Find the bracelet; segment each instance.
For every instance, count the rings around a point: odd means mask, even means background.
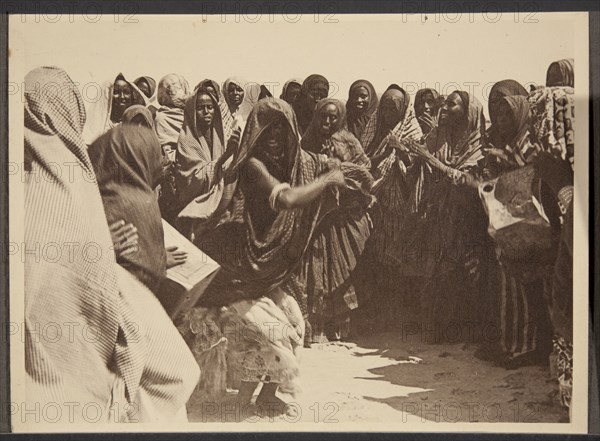
[[[559,191],[557,196],[558,200],[558,204],[562,214],[564,215],[572,201],[573,197],[573,185],[567,185]]]
[[[277,201],[279,196],[282,191],[289,189],[291,189],[291,186],[287,183],[280,183],[274,187],[269,197],[269,204],[272,210],[275,211],[279,211],[277,207]]]

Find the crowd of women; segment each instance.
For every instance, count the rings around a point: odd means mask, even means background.
[[[550,363],[558,381],[562,404],[569,407],[572,365],[572,218],[574,122],[573,60],[561,60],[548,67],[546,85],[527,90],[514,79],[496,82],[488,97],[489,123],[477,98],[461,89],[443,97],[434,89],[420,89],[414,98],[393,83],[379,97],[372,83],[362,79],[351,84],[346,102],[329,97],[329,81],[319,74],[287,81],[278,100],[264,87],[232,76],[222,84],[207,78],[192,89],[182,75],[168,74],[157,82],[148,76],[129,81],[121,74],[105,84],[105,94],[86,111],[77,89],[63,70],[51,67],[36,68],[25,77],[26,243],[100,243],[100,258],[25,259],[26,326],[30,329],[52,322],[76,322],[98,329],[100,337],[92,342],[77,333],[69,344],[51,344],[36,338],[26,339],[27,392],[34,400],[96,402],[114,416],[114,403],[123,403],[127,412],[113,418],[148,421],[185,417],[185,405],[195,387],[206,401],[235,388],[239,404],[250,405],[258,385],[263,384],[253,406],[271,405],[283,412],[293,411],[279,398],[299,393],[300,349],[319,343],[348,341],[373,332],[394,331],[407,320],[420,323],[434,341],[448,340],[447,326],[475,321],[498,330],[496,338],[477,338],[477,356],[508,368]],[[165,283],[168,269],[186,262],[186,253],[165,245],[162,221],[168,222],[220,265],[220,269],[194,308],[170,318],[159,303],[173,294]],[[520,230],[512,235],[495,228],[494,211],[481,201],[489,183],[496,185],[495,197],[518,221]],[[76,161],[85,173],[69,180],[52,165]],[[62,96],[46,92],[56,82],[73,86]],[[534,221],[518,208],[534,204]]]

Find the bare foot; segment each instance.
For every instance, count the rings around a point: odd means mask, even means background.
[[[256,400],[256,406],[260,416],[272,418],[278,415],[285,415],[293,418],[298,416],[298,410],[296,406],[290,405],[279,398],[275,395],[278,386],[273,383],[265,383],[262,388]]]

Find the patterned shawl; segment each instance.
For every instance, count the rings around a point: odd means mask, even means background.
[[[208,192],[215,163],[223,154],[225,150],[225,142],[221,117],[217,98],[204,88],[199,88],[187,101],[185,106],[183,127],[180,133],[177,146],[175,173],[177,197],[183,207],[193,199]],[[210,128],[212,141],[211,145],[202,133],[196,118],[196,106],[198,97],[204,94],[210,95],[214,108],[213,122]]]
[[[262,212],[254,212],[247,203],[246,196],[255,192],[251,176],[246,174],[246,164],[250,158],[260,153],[259,140],[261,134],[275,120],[283,118],[288,125],[289,131],[287,181],[292,187],[301,186],[310,183],[325,170],[327,158],[301,150],[298,128],[292,108],[283,99],[265,98],[257,103],[249,116],[239,148],[234,154],[231,165],[223,174],[224,188],[218,201],[202,199],[192,201],[179,216],[195,221],[196,245],[222,265],[221,280],[215,279],[214,290],[207,290],[205,302],[226,304],[240,297],[260,297],[296,275],[319,222],[327,214],[339,208],[335,190],[329,188],[320,199],[307,207],[273,212],[273,219],[268,228],[258,233],[256,226],[265,217]],[[208,203],[208,210],[197,207]],[[327,289],[334,290],[333,282]]]
[[[304,150],[336,158],[343,162],[350,162],[370,168],[370,161],[356,137],[346,129],[346,117],[345,106],[341,101],[331,98],[325,98],[317,103],[314,115],[301,141],[301,145]],[[338,118],[336,126],[333,127],[333,133],[329,138],[324,138],[319,132],[319,119],[329,104],[334,105],[338,111]]]
[[[575,95],[573,87],[543,87],[533,92],[528,98],[532,109],[533,131],[545,150],[557,157],[568,160],[573,168],[574,160]]]
[[[33,334],[25,333],[26,401],[39,403],[98,402],[104,413],[108,411],[114,377],[108,366],[115,348],[120,319],[120,299],[112,243],[99,192],[82,134],[86,116],[83,100],[73,82],[63,70],[53,67],[40,67],[25,76],[25,163],[27,172],[25,178],[25,245],[28,250],[48,248],[47,257],[31,252],[25,255],[24,265],[25,325],[27,330],[45,329],[46,325],[74,323],[72,338],[52,342],[44,338],[32,338]],[[47,94],[54,84],[69,85],[68,92],[58,97]],[[76,164],[70,177],[60,164]],[[87,326],[96,338],[87,338],[82,329]],[[52,251],[51,243],[61,248]]]
[[[209,79],[204,79],[196,86],[195,90],[201,87],[207,88],[209,86],[213,88],[217,94],[217,96],[221,117],[223,128],[225,143],[229,139],[232,133],[234,119],[231,113],[218,84],[216,81]]]
[[[457,122],[460,129],[457,133],[452,126],[446,125],[437,128],[436,133],[432,132],[431,136],[427,138],[430,148],[443,163],[455,169],[465,171],[476,166],[483,157],[481,150],[482,141],[482,137],[485,131],[485,119],[482,105],[475,97],[464,91],[455,91],[461,98],[464,111],[464,116],[462,121]]]
[[[361,140],[365,128],[368,124],[370,120],[374,119],[375,117],[379,102],[374,86],[368,80],[357,80],[350,86],[348,99],[346,104],[348,129],[357,139]],[[361,112],[357,111],[354,105],[349,105],[355,98],[357,92],[360,87],[367,89],[369,96],[369,103],[367,109]]]

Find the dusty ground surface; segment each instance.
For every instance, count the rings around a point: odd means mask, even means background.
[[[428,344],[406,338],[399,338],[398,333],[383,333],[360,339],[351,344],[332,344],[316,345],[303,351],[301,359],[303,394],[293,400],[298,413],[296,417],[288,417],[287,421],[339,423],[348,422],[510,422],[555,423],[568,421],[568,414],[560,407],[557,397],[558,388],[547,367],[539,366],[523,367],[513,370],[493,366],[474,357],[476,346],[462,344]],[[188,407],[190,421],[208,422],[244,420],[249,421],[273,421],[271,416],[257,417],[250,408],[236,412],[231,404],[236,393],[230,392],[216,403],[205,403],[197,393],[192,398]],[[275,417],[274,421],[285,422],[285,417]],[[419,358],[410,360],[410,356]]]

